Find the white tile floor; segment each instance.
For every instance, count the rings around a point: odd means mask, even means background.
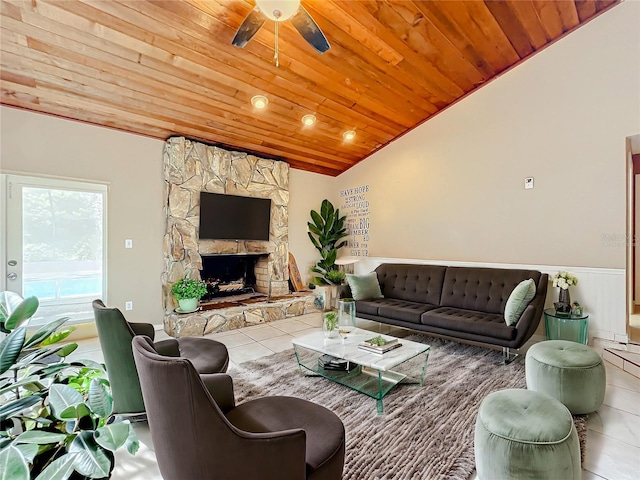
[[[589,416],[586,460],[583,466],[583,480],[609,479],[614,480],[640,480],[640,379],[605,361],[607,373],[607,389],[604,404],[598,411]],[[228,348],[231,362],[236,364],[252,360],[291,348],[291,339],[320,328],[321,322],[319,313],[299,317],[207,336],[225,344]],[[140,451],[133,457],[124,452],[118,452],[116,466],[112,478],[116,480],[161,480],[161,476],[156,463],[148,427],[140,422],[135,428],[141,443]],[[81,340],[75,356],[103,362],[102,355],[97,339]],[[411,332],[400,329],[394,329],[372,322],[362,322],[357,326],[398,336],[403,336]],[[163,332],[158,332],[156,340],[168,338]],[[596,345],[595,349],[602,353],[602,349]]]

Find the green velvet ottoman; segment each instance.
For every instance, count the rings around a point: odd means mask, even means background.
[[[551,340],[535,344],[527,351],[525,363],[527,389],[544,393],[560,401],[575,415],[591,413],[597,410],[604,400],[606,381],[606,374],[602,359],[594,350],[585,345],[574,342],[562,340]]]
[[[481,403],[476,422],[474,444],[476,468],[479,480],[535,480],[553,479],[576,480],[581,479],[580,445],[571,414],[566,407],[556,400],[544,394],[523,389],[508,389],[489,394]]]

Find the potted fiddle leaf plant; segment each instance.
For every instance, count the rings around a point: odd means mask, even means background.
[[[103,366],[90,360],[68,361],[67,357],[78,347],[76,343],[58,344],[72,332],[71,328],[59,330],[68,318],[51,321],[28,335],[26,324],[37,309],[38,303],[36,296],[17,302],[15,296],[2,292],[0,296],[0,323],[3,332],[9,333],[0,343],[0,466],[1,478],[16,480],[36,480],[105,478],[110,476],[115,464],[114,452],[122,446],[134,455],[138,448],[138,441],[129,421],[111,415],[113,403],[109,384]]]
[[[311,270],[320,276],[313,277],[313,282],[317,285],[341,285],[344,281],[344,273],[339,270],[336,261],[339,249],[347,245],[347,242],[343,239],[348,236],[347,230],[345,225],[346,221],[346,216],[340,216],[340,209],[335,209],[333,205],[329,200],[325,199],[321,204],[320,213],[312,209],[310,213],[312,222],[308,222],[308,234],[312,243],[321,256],[321,258]]]
[[[334,308],[339,294],[338,290],[345,280],[345,273],[335,264],[339,249],[347,245],[347,241],[342,239],[348,236],[346,225],[346,216],[340,214],[339,209],[335,209],[330,200],[324,199],[321,204],[320,213],[314,210],[310,211],[311,220],[308,224],[308,236],[321,257],[311,269],[315,275],[312,280],[314,284],[326,288],[325,308]]]
[[[189,313],[197,310],[199,299],[204,296],[207,292],[206,282],[200,280],[184,277],[173,284],[171,291],[178,301],[179,305],[178,313]]]

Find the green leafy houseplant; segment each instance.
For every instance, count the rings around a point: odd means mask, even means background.
[[[198,280],[185,277],[173,284],[171,292],[178,300],[189,299],[199,299],[207,293],[206,283],[202,280]]]
[[[323,330],[325,337],[330,338],[337,337],[338,329],[337,331],[338,323],[338,312],[334,311],[328,311],[323,314]]]
[[[113,402],[105,372],[100,364],[88,360],[68,362],[65,358],[78,347],[75,343],[57,344],[71,333],[72,329],[58,330],[68,319],[64,318],[47,323],[27,338],[26,323],[37,310],[38,300],[34,296],[18,302],[4,291],[0,296],[0,326],[7,335],[0,343],[0,479],[23,480],[53,480],[103,478],[110,476],[115,464],[114,451],[124,446],[132,455],[138,450],[138,442],[129,422],[112,416]]]
[[[344,281],[344,273],[339,271],[335,263],[339,249],[347,245],[347,241],[340,241],[348,236],[345,226],[346,216],[340,216],[339,209],[335,209],[331,202],[325,198],[321,205],[320,214],[312,209],[310,213],[312,222],[308,222],[308,234],[315,248],[319,251],[321,258],[312,269],[313,272],[319,274],[312,279],[316,285],[341,285]]]

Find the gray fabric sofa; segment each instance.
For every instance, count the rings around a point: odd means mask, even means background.
[[[506,349],[518,349],[534,334],[542,316],[548,284],[548,275],[535,270],[458,267],[432,265],[396,264],[382,264],[375,269],[384,298],[356,301],[356,313],[358,317],[451,338],[471,341],[500,346]],[[526,308],[515,325],[508,326],[504,319],[505,304],[515,286],[529,278],[533,279],[537,287],[536,295]]]

